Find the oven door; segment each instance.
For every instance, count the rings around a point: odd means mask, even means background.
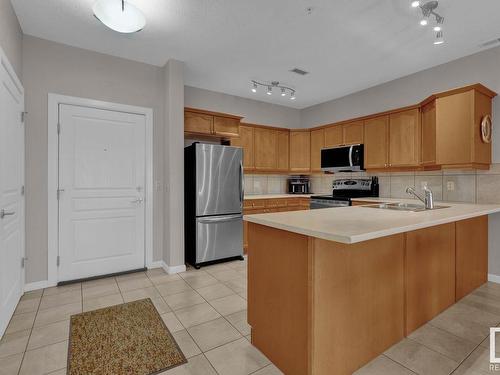
[[[310,209],[320,209],[324,208],[341,207],[346,207],[351,205],[351,201],[342,201],[322,199],[311,199],[310,202]]]

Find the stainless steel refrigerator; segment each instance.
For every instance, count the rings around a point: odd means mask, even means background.
[[[228,146],[199,143],[195,143],[185,148],[185,253],[186,261],[197,268],[205,264],[234,259],[243,259],[243,228],[242,213],[244,193],[243,188],[243,178],[242,149]]]

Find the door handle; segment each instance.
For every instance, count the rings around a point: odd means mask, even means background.
[[[1,209],[0,212],[0,219],[2,219],[6,216],[16,215],[14,211],[10,211],[10,212],[3,209]]]
[[[131,201],[130,203],[137,204],[141,203],[143,202],[143,198],[138,198],[136,199]]]
[[[198,222],[204,224],[213,224],[226,222],[233,221],[242,220],[242,215],[240,214],[236,214],[238,215],[233,215],[214,217],[210,217],[200,218],[199,217]]]

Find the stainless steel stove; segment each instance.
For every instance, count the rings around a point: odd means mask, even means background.
[[[332,195],[324,195],[312,196],[310,202],[310,209],[352,206],[351,198],[374,197],[379,197],[379,192],[378,177],[371,177],[373,178],[345,179],[341,179],[333,181],[332,190]]]

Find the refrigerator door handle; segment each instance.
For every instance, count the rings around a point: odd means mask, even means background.
[[[207,224],[213,224],[227,222],[232,221],[239,220],[243,219],[241,214],[236,214],[238,215],[229,215],[213,217],[207,217],[199,218],[196,220],[200,223]]]
[[[243,207],[244,193],[244,181],[243,164],[241,160],[240,162],[240,200],[241,208]]]

